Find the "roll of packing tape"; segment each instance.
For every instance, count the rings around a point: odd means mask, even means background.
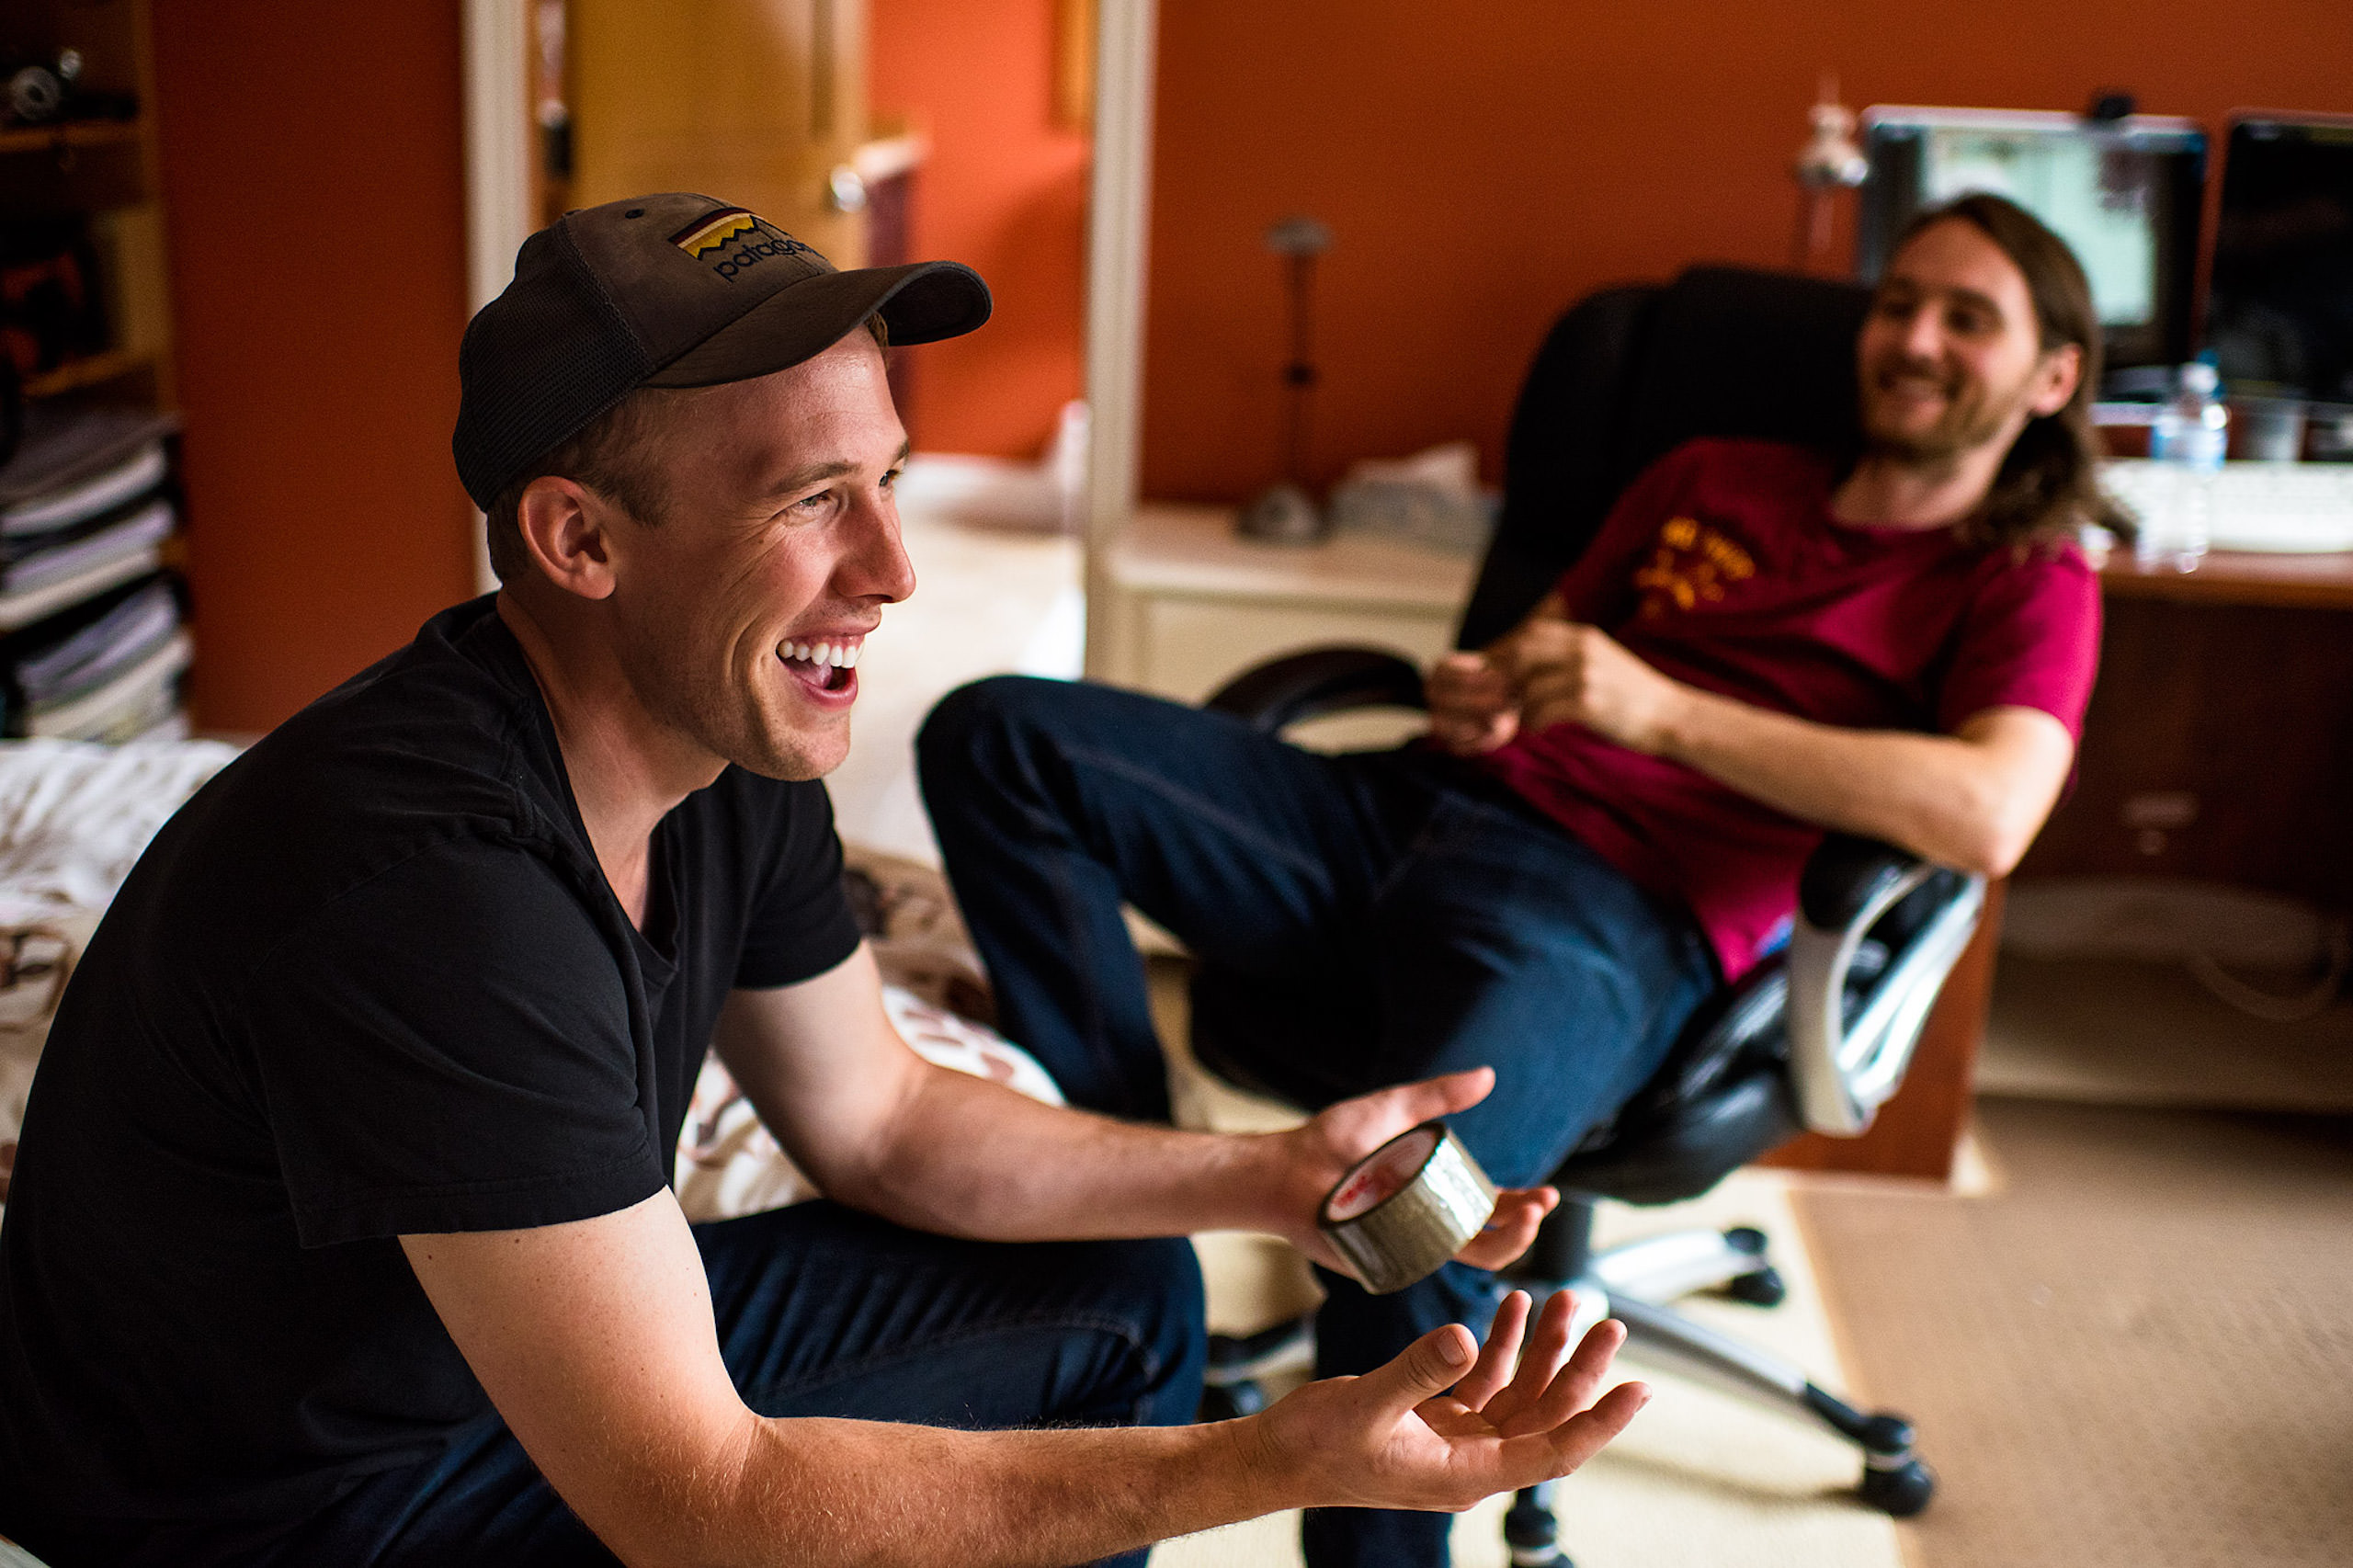
[[[1394,1138],[1355,1166],[1324,1200],[1318,1225],[1368,1290],[1376,1294],[1392,1293],[1421,1280],[1456,1255],[1484,1227],[1494,1211],[1497,1190],[1467,1150],[1440,1121],[1429,1121]]]

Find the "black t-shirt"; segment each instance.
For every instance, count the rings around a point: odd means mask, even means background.
[[[404,1260],[398,1234],[538,1226],[610,1213],[661,1189],[717,1010],[730,989],[807,980],[847,958],[859,938],[840,887],[841,857],[824,789],[729,771],[665,816],[654,835],[647,929],[632,927],[591,854],[542,699],[517,645],[485,598],[437,616],[410,646],[298,714],[218,776],[164,828],[107,915],[63,997],[32,1093],[0,1246],[0,1471],[42,1509],[89,1518],[223,1521],[301,1518],[357,1476],[431,1457],[451,1428],[490,1408]]]

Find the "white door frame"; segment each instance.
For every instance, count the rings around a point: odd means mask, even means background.
[[[1143,348],[1157,19],[1157,0],[1098,0],[1095,124],[1088,225],[1086,390],[1090,413],[1088,481],[1083,515],[1086,603],[1086,673],[1100,677],[1110,665],[1110,550],[1132,514],[1139,493]]]
[[[470,315],[501,292],[511,278],[517,251],[534,227],[530,207],[531,114],[527,89],[529,72],[527,10],[531,0],[463,0],[462,32],[468,310]],[[488,559],[480,513],[473,531],[477,590],[488,593],[498,585]]]
[[[1139,483],[1142,359],[1156,30],[1156,0],[1098,0],[1095,126],[1088,224],[1086,388],[1091,414],[1088,483],[1083,517],[1087,619],[1086,668],[1095,674],[1105,665],[1109,548],[1133,511]],[[478,309],[504,289],[521,243],[535,226],[529,208],[529,0],[463,0],[464,126],[469,311]],[[477,582],[485,592],[494,586],[480,528],[476,528]]]

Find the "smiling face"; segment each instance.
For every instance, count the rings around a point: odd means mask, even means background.
[[[639,704],[654,722],[716,758],[771,778],[806,779],[830,772],[847,752],[858,654],[885,605],[906,597],[915,582],[902,543],[892,487],[907,448],[874,340],[859,330],[810,361],[767,376],[671,397],[652,454],[665,501],[659,522],[647,525],[621,513],[610,526],[611,590],[607,607],[613,653]]]
[[[1920,230],[1893,258],[1874,298],[1858,344],[1861,423],[1870,448],[1907,461],[1945,462],[1990,445],[2005,452],[2031,418],[2058,412],[2073,392],[2080,358],[2073,344],[2045,353],[2028,281],[2006,253],[1971,222],[1952,218]]]

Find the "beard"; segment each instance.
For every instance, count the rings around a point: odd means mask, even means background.
[[[2032,394],[2028,378],[2013,387],[1995,388],[1950,377],[1938,367],[1916,361],[1899,360],[1873,366],[1862,394],[1861,421],[1868,450],[1909,465],[1942,465],[1999,438]],[[1878,381],[1896,373],[1936,381],[1944,399],[1944,407],[1935,421],[1925,428],[1909,426],[1883,412]]]

